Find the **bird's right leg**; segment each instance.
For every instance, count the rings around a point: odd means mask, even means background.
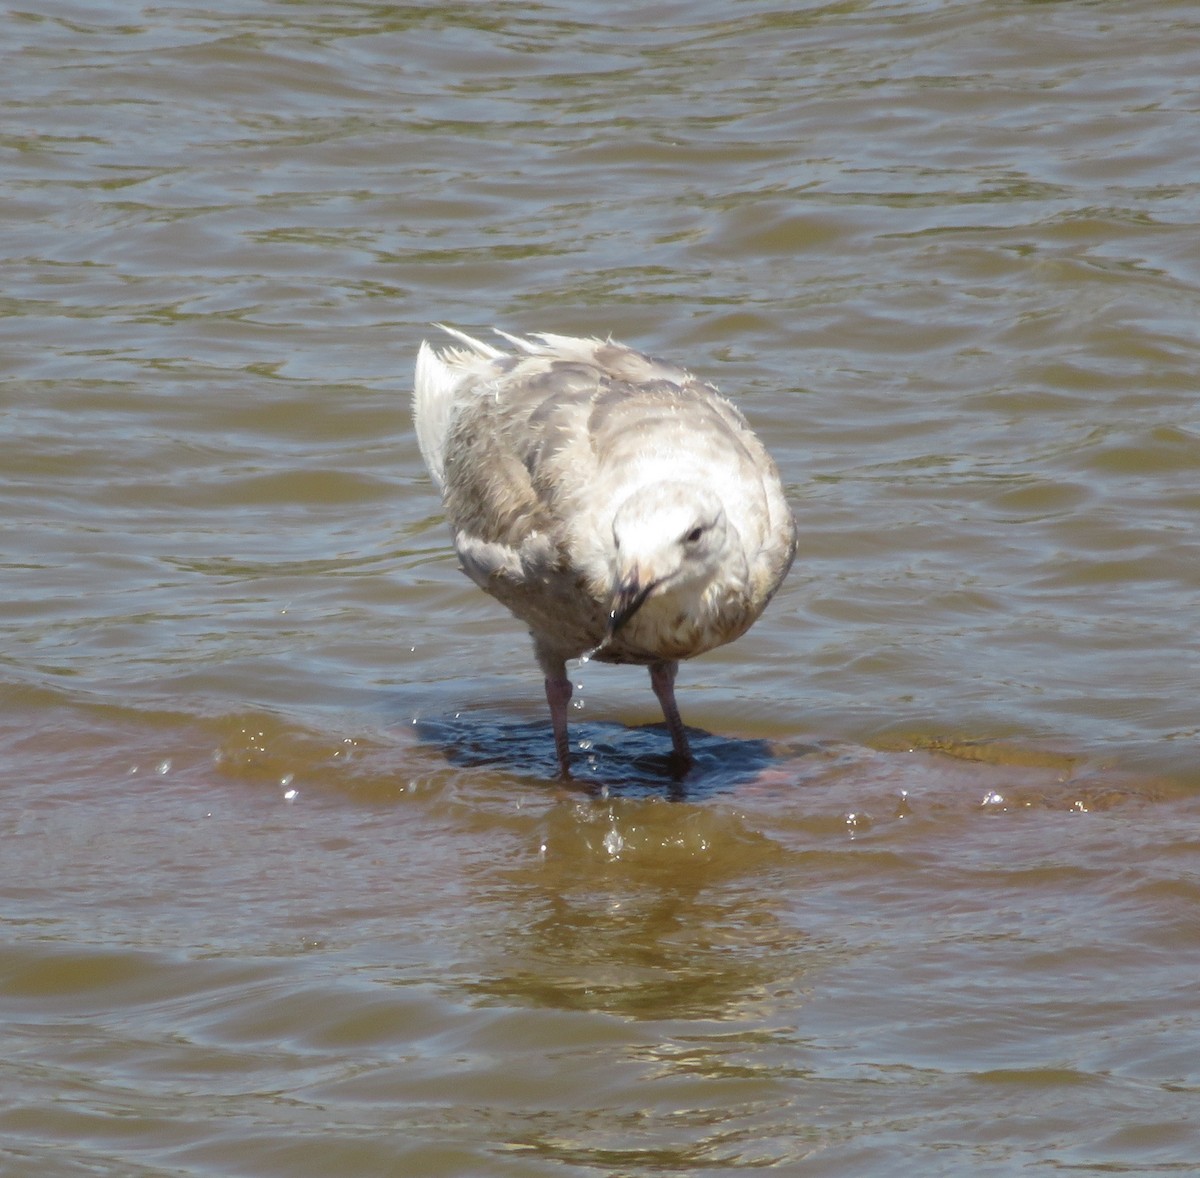
[[[550,712],[556,750],[561,777],[568,780],[571,776],[570,769],[568,730],[567,726],[568,706],[572,696],[572,684],[566,673],[565,661],[557,660],[556,664],[544,667],[545,673],[545,690]]]
[[[678,668],[678,660],[666,660],[650,664],[649,670],[652,688],[660,703],[672,740],[673,748],[676,759],[685,768],[692,764],[693,760],[686,732],[675,700],[674,685]]]

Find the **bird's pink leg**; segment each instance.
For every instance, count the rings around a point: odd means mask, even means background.
[[[550,711],[556,751],[560,768],[560,776],[565,779],[570,779],[569,746],[567,723],[568,706],[572,695],[572,685],[564,670],[561,674],[547,674],[545,678],[545,690]]]
[[[675,700],[674,685],[678,668],[678,661],[672,660],[651,664],[649,670],[652,688],[660,703],[671,737],[675,753],[685,764],[690,764],[693,760],[684,726]]]

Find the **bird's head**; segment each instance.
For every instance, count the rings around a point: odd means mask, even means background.
[[[680,599],[682,604],[697,598],[722,572],[731,556],[730,531],[722,501],[713,491],[699,483],[655,482],[635,490],[618,508],[613,519],[614,571],[608,637],[614,636],[649,600],[670,596]]]

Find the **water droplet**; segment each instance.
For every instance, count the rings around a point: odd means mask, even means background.
[[[608,854],[614,858],[618,857],[624,846],[624,841],[621,835],[614,827],[608,831],[603,840],[603,845]]]
[[[581,668],[587,665],[604,646],[603,641],[601,643],[580,654],[576,659],[568,660],[570,665]]]
[[[165,759],[156,764],[155,771],[161,775],[165,775],[170,771],[172,764],[171,759]]]
[[[283,796],[286,801],[293,801],[298,795],[298,791],[295,789],[288,789]]]
[[[871,816],[865,812],[849,812],[846,817],[846,827],[852,839],[856,834],[870,830],[873,824]]]

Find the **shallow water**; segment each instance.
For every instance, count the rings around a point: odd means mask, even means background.
[[[0,676],[0,1172],[16,1175],[629,1175],[771,1169],[791,1174],[1193,1173],[1200,1148],[1198,641],[1200,466],[1200,129],[1196,95],[1200,22],[1183,3],[862,3],[790,5],[364,4],[44,5],[3,17],[4,104]],[[525,634],[457,572],[407,416],[411,363],[429,322],[608,334],[687,364],[735,398],[777,455],[803,534],[792,576],[749,636],[681,668],[678,694],[699,764],[678,781],[644,671],[585,665],[572,714],[580,787],[557,786],[544,700]]]

